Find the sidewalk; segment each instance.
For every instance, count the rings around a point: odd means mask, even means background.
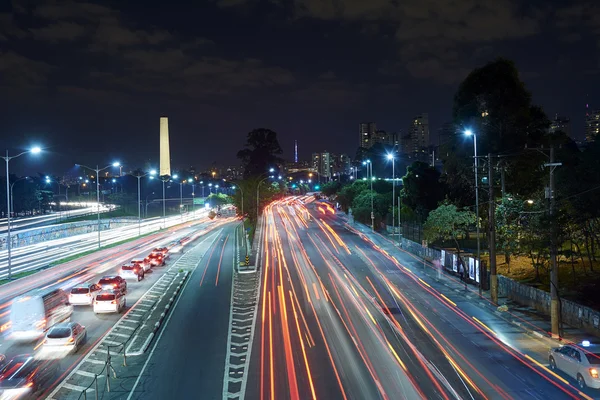
[[[551,332],[550,317],[541,313],[534,309],[517,304],[504,296],[500,296],[498,304],[494,304],[491,300],[489,291],[484,291],[480,297],[478,286],[466,284],[456,276],[430,262],[403,249],[394,244],[391,239],[379,233],[373,233],[370,227],[360,223],[345,224],[349,230],[354,230],[369,239],[372,243],[396,258],[402,264],[423,276],[442,284],[451,291],[460,294],[475,306],[504,320],[522,329],[531,335],[543,340],[550,347],[568,343],[580,344],[584,340],[588,340],[594,343],[600,343],[600,338],[591,335],[577,328],[563,324],[561,339],[552,339]],[[348,221],[343,216],[341,220]]]

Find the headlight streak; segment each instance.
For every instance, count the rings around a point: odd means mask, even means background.
[[[520,352],[508,346],[492,334],[488,333],[488,331],[472,321],[469,316],[457,307],[450,307],[447,302],[442,301],[442,303],[465,321],[474,327],[495,343],[502,349],[519,361],[524,365],[537,374],[572,398],[577,398],[564,387],[539,371],[529,363],[525,361],[525,356]],[[441,334],[436,328],[425,319],[425,320],[448,344],[459,356],[464,361],[481,377],[491,386],[500,392],[505,392],[497,386],[493,385],[470,364]],[[407,276],[411,278],[426,291],[440,300],[441,296],[432,288],[421,284],[419,279],[412,273],[407,274]],[[404,271],[400,267],[406,268],[398,261],[378,251],[381,255],[394,263],[400,271]],[[379,271],[381,277],[385,280],[390,287],[396,287]],[[400,296],[399,290],[394,290],[394,293],[398,296]],[[507,393],[505,398],[511,398]],[[376,251],[378,246],[374,245]],[[413,310],[420,314],[418,310]],[[409,302],[405,298],[404,301]],[[429,333],[432,338],[434,337]]]

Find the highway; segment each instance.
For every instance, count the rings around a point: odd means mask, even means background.
[[[56,261],[77,254],[96,249],[98,248],[98,231],[63,238],[47,240],[36,244],[13,248],[11,252],[12,274],[16,274],[34,269],[45,267]],[[154,218],[142,221],[140,230],[137,223],[108,230],[101,231],[101,246],[106,246],[136,237],[141,233],[143,235],[176,225],[195,219],[206,222],[208,211],[202,210],[195,214],[191,213],[180,216],[173,216],[165,218]],[[8,253],[5,249],[0,252],[0,279],[6,277],[8,272]]]
[[[545,399],[591,398],[544,368],[544,355],[529,337],[514,327],[501,326],[497,319],[465,299],[443,294],[412,270],[419,265],[411,256],[401,252],[394,258],[338,218],[333,208],[312,204],[308,206],[288,199],[269,206],[263,215],[262,274],[261,301],[248,378],[246,399],[395,399],[399,398],[456,399]]]
[[[199,265],[191,275],[185,288],[180,295],[178,305],[172,312],[171,319],[164,329],[156,346],[149,356],[149,368],[142,372],[139,383],[130,399],[192,399],[196,398],[209,399],[221,399],[223,395],[223,380],[226,358],[233,270],[235,259],[235,224],[229,224],[223,228]]]
[[[84,282],[94,282],[104,275],[116,273],[121,264],[137,257],[145,257],[153,247],[167,246],[171,248],[171,254],[168,264],[175,262],[180,254],[181,246],[178,242],[182,239],[192,239],[200,235],[210,234],[211,231],[232,220],[223,218],[212,220],[205,219],[185,223],[113,248],[102,250],[63,265],[42,271],[22,279],[0,287],[0,319],[3,324],[8,320],[11,300],[16,296],[34,288],[45,287],[59,287],[68,291],[74,285]],[[45,394],[81,360],[86,353],[120,318],[121,314],[94,314],[89,306],[76,306],[71,320],[87,326],[88,338],[85,344],[77,353],[69,355],[62,359],[54,361],[59,363],[60,375],[55,377],[55,382],[45,390]],[[162,275],[165,267],[156,267],[147,273],[145,279],[139,282],[128,281],[127,306],[133,305],[150,286]],[[9,359],[16,355],[26,353],[42,354],[39,347],[40,343],[22,344],[17,343],[3,336],[0,340],[0,352]]]
[[[74,209],[66,211],[56,212],[51,214],[47,214],[25,217],[11,218],[11,232],[15,232],[36,227],[39,227],[50,224],[54,224],[61,221],[66,222],[65,219],[70,218],[97,213],[97,208],[94,206],[85,206],[82,208]],[[7,230],[7,219],[3,217],[0,221],[0,234],[5,234]],[[112,209],[103,205],[102,205],[100,209],[102,219],[102,213],[110,211]]]

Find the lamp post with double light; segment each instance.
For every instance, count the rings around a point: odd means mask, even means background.
[[[374,178],[373,177],[373,173],[372,164],[371,160],[367,160],[363,161],[363,163],[367,168],[367,176],[370,181],[371,201],[371,210],[372,230],[374,233],[375,229],[375,225],[374,220],[375,222],[374,209],[374,203],[373,182]]]
[[[268,176],[259,181],[259,182],[257,186],[257,194],[256,198],[257,204],[256,218],[256,222],[258,225],[259,211],[259,192],[260,186],[262,183],[264,181],[272,177],[273,176]],[[270,173],[274,173],[274,168],[270,168],[269,171]]]
[[[84,165],[80,164],[76,164],[77,166],[91,170],[96,172],[96,177],[97,201],[97,219],[98,241],[98,248],[102,247],[101,246],[101,234],[100,211],[100,195],[99,188],[100,190],[99,177],[99,173],[102,171],[112,167],[119,168],[121,164],[119,162],[115,162],[111,164],[100,169],[98,165],[94,168]]]
[[[34,147],[31,149],[20,153],[15,156],[9,156],[8,150],[6,150],[6,155],[1,157],[5,160],[6,166],[6,180],[7,222],[7,245],[8,267],[8,280],[12,279],[11,272],[12,274],[11,242],[11,199],[9,163],[12,159],[16,158],[28,153],[37,154],[41,152],[41,147]]]
[[[14,189],[14,185],[18,182],[24,180],[28,180],[31,178],[27,176],[18,179],[11,183],[10,188],[10,203],[12,212],[14,212],[14,192],[13,194]]]

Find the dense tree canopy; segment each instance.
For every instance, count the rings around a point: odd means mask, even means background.
[[[278,141],[276,132],[263,128],[250,131],[247,136],[246,148],[238,152],[237,157],[242,160],[244,171],[244,178],[261,175],[268,171],[271,168],[275,168],[284,161],[279,156],[283,152]]]
[[[402,202],[413,210],[424,217],[432,210],[436,208],[446,195],[446,191],[445,184],[440,181],[440,172],[427,164],[422,162],[415,162],[407,168],[406,175],[403,177]]]

